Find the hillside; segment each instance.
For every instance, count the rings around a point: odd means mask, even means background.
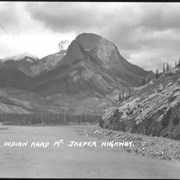
[[[0,68],[0,88],[9,87],[13,87],[19,89],[28,89],[28,88],[32,82],[32,78],[27,75],[23,72],[15,68],[9,67],[8,67],[5,65],[1,65]]]
[[[180,105],[180,71],[180,67],[176,67],[163,74],[158,78],[151,81],[146,85],[138,88],[135,88],[131,96],[128,100],[121,102],[116,106],[107,108],[104,112],[100,123],[101,127],[116,130],[124,131],[128,131],[134,133],[139,133],[154,136],[159,136],[171,138],[180,140],[180,125],[179,121],[180,117],[179,109]]]
[[[57,106],[44,97],[34,93],[26,91],[13,88],[1,88],[0,91],[0,113],[9,113],[22,114],[41,113],[49,113],[47,112],[56,113],[64,110],[61,109]]]

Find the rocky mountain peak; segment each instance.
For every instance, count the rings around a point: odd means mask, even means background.
[[[75,40],[75,41],[83,47],[85,51],[90,52],[95,52],[98,58],[102,60],[107,63],[110,62],[115,61],[119,61],[119,55],[120,55],[117,48],[113,43],[98,35],[91,33],[85,33],[78,35]]]
[[[24,53],[12,56],[4,58],[3,61],[12,60],[17,61],[24,60],[31,61],[27,58],[30,58],[34,60],[32,61],[38,60],[40,59],[36,56],[28,52],[24,52]]]
[[[83,34],[79,34],[76,38],[75,41],[81,45],[84,49],[88,48],[91,49],[99,47],[99,46],[101,43],[101,42],[105,40],[104,38],[98,35],[91,33],[81,33]]]
[[[124,64],[128,63],[120,54],[117,48],[113,43],[98,35],[91,33],[83,33],[79,35],[71,42],[71,43],[68,48],[66,56],[62,60],[62,64],[69,64],[79,62],[79,60],[82,60],[87,62],[85,63],[90,63],[91,62],[106,69],[118,69],[118,71],[122,71],[122,72],[126,70],[126,67],[123,66],[129,66]]]

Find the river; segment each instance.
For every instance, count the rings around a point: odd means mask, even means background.
[[[8,129],[0,130],[0,177],[3,178],[180,178],[180,164],[172,161],[159,160],[147,157],[143,157],[123,151],[121,147],[101,147],[100,145],[102,141],[94,138],[79,134],[78,132],[91,127],[91,125],[73,125],[71,126],[46,126],[42,127],[20,126],[7,126]],[[70,141],[83,142],[96,142],[97,144],[93,146],[75,147],[70,147]],[[16,145],[12,146],[5,146],[5,142],[11,142],[11,144],[16,141]],[[19,143],[18,142],[24,143],[24,146]],[[57,143],[61,141],[61,145]]]

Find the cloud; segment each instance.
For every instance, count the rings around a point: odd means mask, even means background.
[[[173,63],[179,55],[180,49],[180,40],[179,36],[180,32],[180,22],[178,18],[180,15],[180,3],[144,3],[92,2],[12,2],[0,3],[0,38],[2,37],[1,34],[5,34],[9,33],[15,37],[14,39],[23,43],[28,43],[24,45],[18,47],[29,47],[33,45],[32,37],[38,41],[34,47],[38,48],[42,43],[41,50],[45,48],[44,52],[48,51],[49,46],[45,46],[46,38],[51,43],[56,43],[61,40],[61,38],[70,36],[72,38],[83,32],[90,32],[98,34],[111,41],[117,46],[121,54],[131,62],[140,66],[146,69],[154,69],[157,67],[161,67],[162,62],[166,60]],[[0,41],[0,47],[8,45],[5,41],[3,45]],[[3,48],[4,52],[8,51]]]
[[[108,38],[112,40],[118,46],[120,51],[122,55],[124,54],[130,62],[137,64],[142,67],[149,70],[151,69],[155,70],[158,66],[162,71],[162,59],[173,64],[176,61],[178,61],[180,54],[180,40],[179,36],[180,32],[180,24],[178,18],[176,18],[180,16],[180,4],[174,3],[150,3],[142,4],[137,3],[134,7],[134,12],[129,9],[128,17],[132,18],[127,21],[123,22],[123,21],[116,22],[109,32],[107,32]],[[127,19],[124,13],[120,14]]]
[[[52,33],[47,30],[45,31],[39,33],[33,34],[35,33],[29,33],[19,34],[18,36],[14,36],[6,34],[2,36],[1,34],[0,37],[0,55],[1,55],[5,57],[7,56],[11,56],[24,53],[24,52],[28,51],[33,54],[41,58],[48,55],[48,54],[55,53],[59,51],[58,46],[59,41],[64,38],[68,40],[70,38],[71,40],[73,35],[74,37],[74,34],[60,34],[54,33],[52,37]]]
[[[0,53],[0,59],[3,59],[4,57],[4,55],[3,57]]]
[[[50,29],[55,32],[60,32],[75,31],[77,32],[93,28],[97,28],[97,26],[105,25],[105,22],[104,22],[106,14],[104,14],[104,10],[103,12],[100,6],[95,6],[91,3],[64,3],[50,2],[48,3],[35,3],[27,4],[26,7],[32,18],[38,21],[44,25],[45,27]],[[103,14],[103,15],[102,17],[101,14]],[[99,12],[97,13],[94,12]]]
[[[143,12],[145,12],[145,17],[143,21],[142,22],[143,26],[147,28],[151,28],[151,30],[155,30],[172,29],[180,29],[180,23],[177,17],[179,17],[180,15],[180,4],[178,3],[160,3],[159,5],[155,6],[152,4],[148,5],[148,4],[143,6],[142,8],[144,7],[149,10]]]
[[[2,32],[2,31],[6,33],[9,33],[7,29],[11,28],[15,26],[18,26],[19,21],[18,16],[18,15],[15,8],[16,4],[12,2],[11,3],[7,2],[0,2],[0,27],[1,31],[0,32]]]
[[[26,2],[0,2],[0,35],[6,34],[10,35],[17,36],[20,34],[31,32],[36,34],[38,32],[42,31],[43,28],[35,21],[30,18],[30,14],[27,12],[25,8]]]

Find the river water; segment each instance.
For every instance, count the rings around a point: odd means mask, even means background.
[[[146,157],[143,157],[123,151],[121,147],[100,147],[102,141],[94,138],[79,134],[78,131],[92,127],[89,125],[73,125],[71,126],[47,126],[43,127],[17,126],[8,126],[8,129],[0,130],[0,177],[3,178],[67,178],[180,178],[180,164],[172,161],[158,160]],[[90,142],[88,146],[81,147],[77,146],[70,147],[70,141],[83,142]],[[97,143],[96,146],[90,146],[92,142]],[[9,146],[5,146],[9,142]],[[21,143],[25,143],[23,147]],[[16,144],[12,144],[14,141]]]

